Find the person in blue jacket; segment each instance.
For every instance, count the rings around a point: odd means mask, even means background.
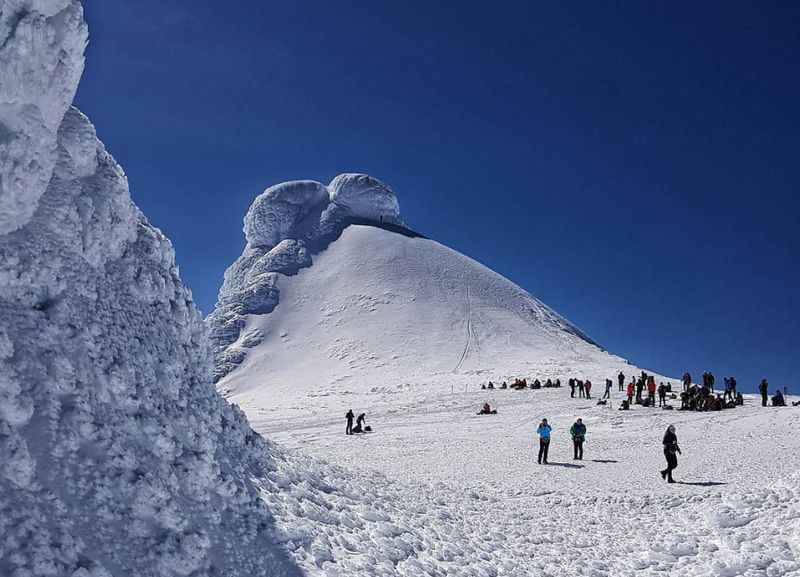
[[[552,427],[548,424],[547,419],[543,419],[538,427],[537,432],[540,438],[540,446],[538,456],[538,464],[548,464],[548,454]]]

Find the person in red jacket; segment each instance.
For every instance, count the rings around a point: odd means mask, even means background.
[[[656,386],[654,377],[650,376],[648,380],[647,386],[648,394],[648,402],[650,407],[655,407],[656,397],[656,392],[657,388]]]
[[[632,381],[627,385],[627,389],[628,403],[632,405],[633,401],[635,385],[634,381]]]

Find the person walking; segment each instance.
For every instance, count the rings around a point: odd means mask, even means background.
[[[548,423],[547,419],[542,419],[542,420],[538,427],[537,432],[539,436],[539,443],[538,464],[548,464],[548,453],[552,428]]]
[[[578,418],[569,430],[572,437],[574,449],[574,459],[579,460],[583,460],[583,445],[585,441],[586,431],[586,427],[583,423],[581,418]]]
[[[621,370],[617,377],[618,380],[619,392],[624,392],[624,386],[625,376]]]
[[[346,416],[346,435],[352,435],[353,423],[353,421],[355,417],[353,412],[351,408],[347,413]]]
[[[613,383],[611,379],[606,379],[606,383],[604,395],[603,395],[602,399],[610,399],[611,387],[612,389]]]
[[[766,407],[768,399],[768,384],[767,379],[763,379],[759,385],[759,391],[761,395],[762,401],[762,407]]]
[[[675,483],[675,482],[672,476],[672,471],[677,468],[678,464],[677,458],[677,454],[681,454],[681,450],[678,443],[674,425],[669,425],[662,441],[664,454],[667,462],[667,468],[661,471],[661,476],[669,483]]]

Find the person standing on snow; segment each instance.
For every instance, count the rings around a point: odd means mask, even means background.
[[[582,380],[578,380],[577,383],[579,394],[579,398],[583,398],[584,396],[584,383]]]
[[[627,391],[628,401],[629,405],[633,404],[633,401],[635,385],[634,381],[632,380],[627,386]]]
[[[548,464],[548,454],[552,427],[548,424],[547,419],[543,419],[538,427],[537,432],[540,438],[538,458],[538,464]]]
[[[585,441],[586,431],[586,427],[583,423],[581,418],[578,418],[569,430],[572,437],[574,449],[574,459],[578,460],[582,460],[583,456],[583,444]]]
[[[587,379],[584,385],[585,393],[585,397],[590,400],[590,393],[592,385],[591,381]]]
[[[650,376],[647,383],[648,397],[648,403],[650,407],[655,407],[656,395],[657,388],[656,386],[654,377]]]
[[[611,387],[612,389],[613,383],[611,379],[606,379],[606,383],[604,395],[603,395],[602,399],[610,399]]]
[[[666,405],[666,399],[667,387],[662,381],[658,387],[659,407],[662,407]]]
[[[674,425],[669,425],[662,441],[664,453],[667,463],[667,468],[660,472],[663,479],[667,480],[668,483],[675,483],[675,482],[672,476],[672,471],[677,468],[678,464],[677,458],[677,454],[682,454],[678,443]]]
[[[759,391],[761,395],[762,401],[762,407],[766,407],[768,399],[768,384],[767,379],[763,379],[759,385]]]
[[[574,378],[570,378],[568,382],[571,392],[571,398],[574,398],[575,396],[576,382]]]
[[[347,413],[346,416],[346,435],[352,435],[353,421],[355,416],[351,408]]]
[[[624,387],[625,375],[620,371],[617,378],[618,380],[619,392],[623,392],[624,391]]]

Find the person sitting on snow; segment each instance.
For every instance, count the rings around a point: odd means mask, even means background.
[[[488,402],[483,405],[482,409],[477,414],[482,415],[497,414],[497,413],[496,409],[492,409],[489,403]]]
[[[782,392],[778,389],[775,394],[772,398],[772,406],[778,407],[779,406],[786,406],[785,398]]]

